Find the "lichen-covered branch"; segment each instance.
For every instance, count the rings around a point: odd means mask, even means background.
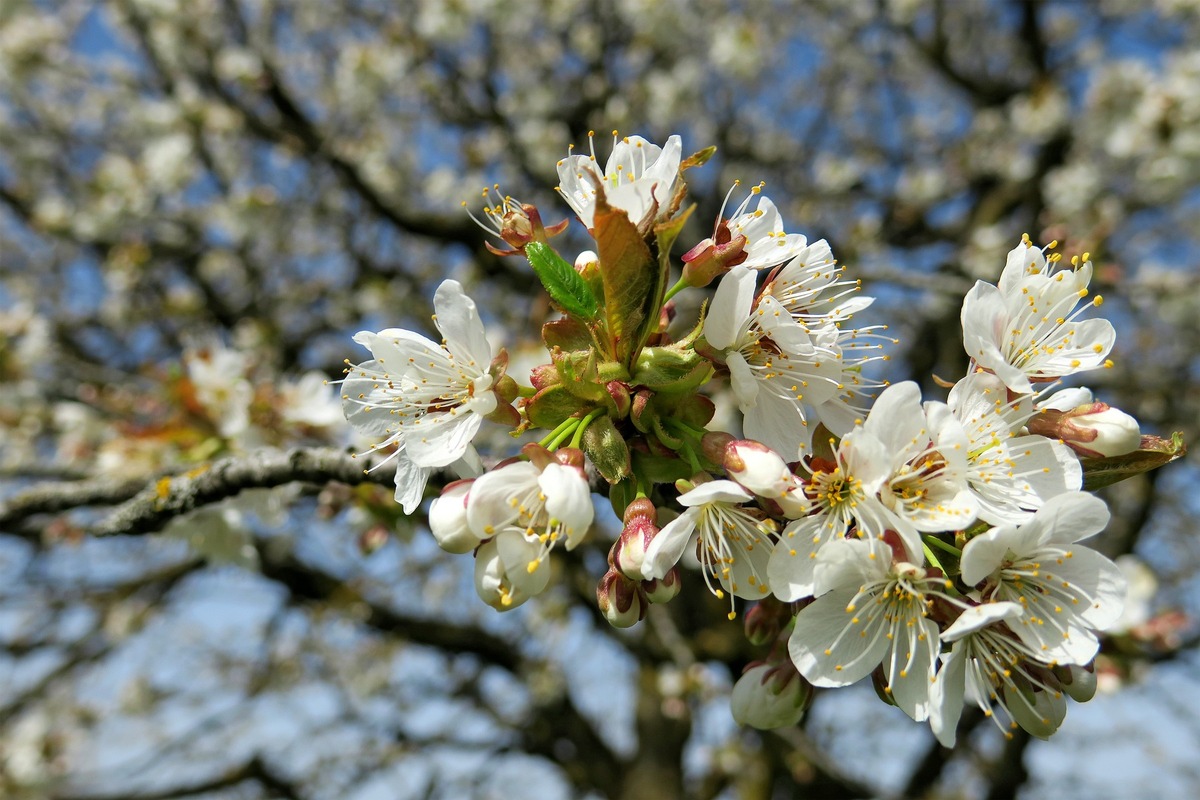
[[[45,484],[18,493],[0,505],[0,529],[10,529],[38,514],[52,514],[80,508],[121,504],[87,531],[96,536],[147,534],[160,530],[173,518],[200,507],[232,497],[247,489],[276,487],[295,482],[323,484],[335,481],[351,485],[370,483],[389,486],[394,482],[394,467],[378,458],[359,458],[341,451],[325,448],[297,448],[286,451],[267,450],[226,458],[176,473],[158,477]]]

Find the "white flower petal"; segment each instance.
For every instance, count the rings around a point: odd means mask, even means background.
[[[697,519],[700,513],[699,509],[689,508],[661,529],[646,549],[642,564],[642,573],[649,580],[662,578],[681,558],[693,536]]]
[[[816,599],[797,615],[794,629],[789,639],[789,652],[798,670],[815,686],[832,687],[847,686],[867,676],[882,660],[889,642],[880,623],[882,618],[861,616],[849,604],[858,592],[856,588],[831,592]]]
[[[704,335],[710,345],[720,351],[732,346],[740,335],[743,324],[747,319],[750,313],[756,286],[757,273],[745,267],[733,267],[722,279],[715,294],[704,322]]]

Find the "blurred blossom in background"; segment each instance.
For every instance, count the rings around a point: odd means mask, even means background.
[[[0,796],[15,798],[234,798],[656,797],[1196,797],[1200,722],[1180,698],[1196,693],[1200,492],[1197,456],[1104,491],[1114,519],[1089,545],[1117,559],[1131,587],[1124,618],[1102,643],[1095,701],[1075,708],[1054,740],[1006,739],[967,714],[952,752],[864,686],[806,697],[780,673],[769,690],[811,707],[798,727],[765,712],[740,675],[756,656],[727,609],[694,575],[666,612],[625,633],[599,616],[590,588],[621,525],[601,501],[590,542],[554,561],[555,579],[543,595],[504,616],[476,600],[470,564],[440,551],[420,514],[404,517],[386,485],[302,482],[248,491],[173,518],[162,535],[87,537],[114,500],[142,490],[170,499],[176,478],[220,459],[299,447],[367,451],[327,381],[368,354],[350,341],[356,331],[403,327],[431,335],[434,288],[448,277],[462,283],[517,365],[550,308],[525,260],[496,258],[461,205],[494,184],[539,208],[548,225],[575,215],[554,190],[568,143],[585,154],[588,130],[684,140],[684,154],[716,144],[714,160],[687,175],[698,207],[683,240],[707,238],[729,185],[762,181],[790,230],[825,240],[876,298],[871,317],[901,342],[881,374],[939,392],[931,377],[963,374],[960,299],[976,280],[994,281],[1019,235],[1093,257],[1093,286],[1118,332],[1112,367],[1088,377],[1097,399],[1134,416],[1145,434],[1200,434],[1200,6],[1195,0],[986,0],[952,3],[911,0],[484,2],[337,0],[0,0]],[[14,516],[5,500],[49,482],[70,486],[70,502]],[[771,732],[738,727],[729,709],[732,691],[740,716],[785,725]],[[562,252],[577,252],[587,240],[573,221]],[[679,317],[695,320],[697,291],[680,297]]]

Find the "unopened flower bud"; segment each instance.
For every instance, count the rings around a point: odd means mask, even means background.
[[[728,220],[721,220],[714,237],[703,240],[682,256],[685,265],[682,276],[689,287],[702,287],[708,285],[714,278],[725,273],[732,267],[744,262],[748,255],[745,248],[748,243],[747,237],[740,233],[734,236],[730,230]]]
[[[678,595],[681,588],[681,577],[678,565],[670,569],[662,578],[643,581],[641,586],[649,602],[659,604],[668,602]]]
[[[723,464],[728,475],[752,493],[777,503],[787,517],[795,519],[804,516],[811,506],[802,491],[796,491],[801,485],[799,480],[791,471],[781,456],[761,443],[751,440],[734,440],[727,445],[724,455]]]
[[[596,252],[589,250],[584,250],[578,254],[575,260],[574,265],[575,270],[586,278],[593,272],[598,272],[599,268],[599,259]]]
[[[387,527],[381,524],[375,524],[362,531],[358,539],[359,550],[364,555],[370,555],[377,551],[385,545],[390,537],[390,533]]]
[[[532,387],[537,390],[541,390],[561,383],[561,379],[556,366],[552,363],[535,366],[530,370],[530,379]]]
[[[451,483],[446,486],[441,495],[432,502],[429,513],[429,526],[439,546],[444,550],[451,553],[462,554],[472,552],[483,540],[473,533],[468,524],[466,506],[467,496],[474,480],[465,480]]]
[[[599,609],[611,625],[618,628],[629,628],[645,617],[648,601],[640,585],[611,568],[602,578],[597,586],[597,601]]]
[[[610,551],[610,565],[631,580],[640,581],[645,579],[642,568],[646,549],[659,530],[656,523],[657,511],[652,502],[645,498],[639,498],[630,503],[624,514],[624,528]]]
[[[788,605],[771,596],[768,596],[750,606],[743,620],[745,634],[748,641],[755,646],[764,646],[774,641],[791,618],[791,612]]]
[[[781,664],[763,663],[749,667],[734,685],[730,701],[733,718],[740,724],[764,730],[786,727],[798,724],[811,703],[813,695],[812,687],[795,669],[790,660],[785,659]]]
[[[622,419],[628,416],[632,405],[632,398],[627,383],[620,381],[610,381],[605,384],[605,389],[611,400],[611,409],[615,418]]]
[[[1138,421],[1126,413],[1101,402],[1092,402],[1065,412],[1054,409],[1044,409],[1027,423],[1029,432],[1061,440],[1081,456],[1089,458],[1111,457],[1137,451],[1141,445],[1141,435]]]

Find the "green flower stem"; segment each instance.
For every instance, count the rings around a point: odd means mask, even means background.
[[[935,535],[926,535],[922,537],[924,544],[934,546],[961,559],[962,551],[948,543],[942,540]]]
[[[681,420],[671,418],[667,418],[663,420],[666,425],[678,431],[698,439],[702,438],[708,432],[707,429],[695,427]]]
[[[682,452],[685,455],[694,474],[704,471],[696,454],[690,443],[686,439],[682,443]]]
[[[574,448],[579,448],[583,435],[586,429],[595,418],[603,413],[601,409],[595,409],[586,416],[580,422],[576,428],[570,446]]]
[[[527,398],[535,396],[538,390],[532,387],[523,386],[518,384],[518,388],[519,396],[522,397]]]
[[[944,574],[946,574],[946,572],[937,556],[929,545],[928,540],[924,540],[923,545],[923,549],[928,563],[939,570]]]
[[[557,446],[566,435],[573,431],[579,420],[573,417],[570,417],[563,421],[552,431],[539,442],[540,446],[552,449]]]
[[[689,286],[685,279],[682,276],[679,281],[667,291],[663,299],[663,303],[665,303],[678,293]]]

